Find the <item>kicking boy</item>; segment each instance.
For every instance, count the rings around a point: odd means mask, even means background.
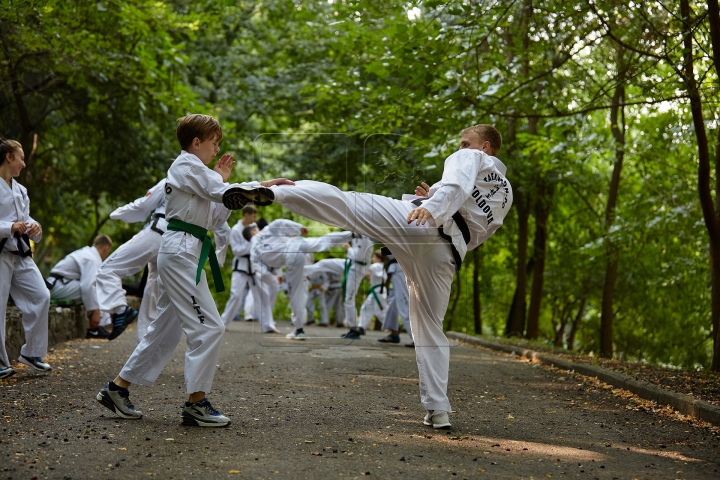
[[[427,411],[423,423],[438,428],[450,428],[449,415],[451,408],[447,393],[450,347],[442,327],[449,299],[453,277],[468,251],[483,243],[500,227],[512,203],[512,189],[505,176],[506,168],[496,157],[502,143],[500,133],[491,125],[476,125],[463,131],[459,150],[445,160],[442,180],[428,189],[422,186],[416,188],[416,195],[403,196],[403,201],[377,195],[354,192],[344,192],[331,185],[313,181],[302,181],[291,187],[277,187],[267,190],[259,189],[249,194],[241,189],[231,189],[225,195],[224,201],[228,206],[250,201],[274,202],[310,219],[372,237],[384,243],[396,258],[406,274],[410,298],[410,321],[416,348],[421,402]]]
[[[203,266],[209,255],[216,288],[223,291],[222,278],[211,240],[207,235],[207,229],[220,227],[230,215],[230,211],[221,204],[224,192],[231,186],[226,183],[235,163],[230,155],[222,155],[212,171],[206,167],[219,151],[218,144],[222,138],[222,131],[217,121],[211,116],[194,114],[183,117],[178,122],[177,137],[183,150],[169,168],[165,188],[168,231],[163,235],[158,257],[158,269],[161,283],[158,304],[158,316],[150,325],[147,332],[117,377],[105,385],[96,397],[99,402],[123,418],[137,419],[142,417],[129,400],[129,385],[135,383],[151,386],[170,359],[184,332],[187,338],[187,349],[185,359],[185,380],[188,397],[182,412],[183,423],[187,425],[217,427],[229,425],[230,420],[212,407],[205,394],[211,389],[224,330],[224,326],[210,292]],[[269,185],[291,183],[283,178],[262,183],[232,184],[237,192],[252,187],[262,193]]]
[[[42,236],[41,226],[29,214],[29,201],[27,190],[14,179],[25,166],[23,149],[18,141],[0,139],[0,319],[0,379],[9,377],[17,372],[10,365],[5,345],[6,327],[6,315],[8,296],[12,295],[14,302],[21,312],[26,344],[21,347],[21,354],[18,360],[38,371],[48,371],[52,368],[41,358],[47,354],[48,334],[48,314],[50,295],[39,270],[33,261],[30,241],[39,242]]]

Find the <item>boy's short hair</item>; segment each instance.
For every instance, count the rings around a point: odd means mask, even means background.
[[[22,145],[17,141],[8,139],[6,140],[0,138],[0,165],[5,161],[7,154],[11,154],[18,150],[22,150]]]
[[[223,138],[222,130],[217,120],[213,117],[209,115],[199,114],[191,114],[180,118],[177,127],[176,134],[182,149],[185,150],[190,147],[195,137],[199,138],[201,142],[206,140],[213,135],[217,135],[219,141]]]
[[[242,232],[243,237],[247,242],[251,241],[252,237],[252,233],[257,230],[258,230],[258,226],[254,226],[250,225],[252,226],[245,227]]]
[[[258,210],[254,205],[250,204],[246,204],[242,209],[243,216],[244,215],[258,214]]]
[[[384,258],[381,249],[378,249],[374,251],[374,256],[378,257],[378,258],[382,259]]]
[[[267,220],[263,219],[265,218],[260,218],[255,222],[259,230],[263,230],[268,224]]]
[[[109,236],[105,235],[99,235],[94,238],[93,246],[94,246],[98,248],[108,247],[112,247],[112,242]]]
[[[471,132],[475,133],[479,137],[481,141],[489,141],[492,155],[497,155],[501,149],[502,143],[502,137],[498,130],[494,126],[486,124],[478,124],[465,129],[460,133],[465,134]]]

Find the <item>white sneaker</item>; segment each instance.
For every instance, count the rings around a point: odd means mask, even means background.
[[[449,416],[447,412],[437,412],[429,410],[426,414],[422,423],[426,426],[431,426],[436,429],[450,429],[451,425],[449,421]]]
[[[50,365],[43,361],[42,357],[27,357],[21,354],[17,361],[31,367],[32,368],[37,371],[47,372],[52,369]]]
[[[183,425],[206,427],[223,427],[231,425],[231,420],[213,408],[209,401],[206,398],[198,402],[194,403],[185,402],[182,413]]]
[[[299,332],[296,330],[286,335],[287,340],[288,339],[295,340],[305,340],[305,336],[304,332]]]

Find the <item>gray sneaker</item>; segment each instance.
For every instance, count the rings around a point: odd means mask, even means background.
[[[213,408],[206,397],[200,401],[193,403],[186,402],[182,411],[183,425],[191,426],[210,427],[223,427],[231,425],[231,420]]]
[[[29,357],[22,355],[18,359],[19,362],[31,367],[32,368],[37,371],[46,372],[52,369],[50,365],[43,361],[42,357]]]
[[[450,429],[451,425],[449,421],[449,416],[447,412],[437,412],[430,410],[428,410],[423,420],[423,424],[427,426],[431,426],[436,429]]]
[[[0,379],[8,378],[9,377],[15,374],[16,372],[13,368],[9,367],[0,367]]]
[[[251,203],[260,206],[266,206],[270,205],[274,202],[275,196],[271,189],[264,187],[248,187],[236,186],[227,189],[223,194],[223,203],[225,207],[231,210],[236,210],[241,209],[247,204]]]
[[[135,409],[129,398],[129,389],[110,390],[108,382],[97,395],[96,398],[99,402],[122,418],[127,419],[142,419],[143,413]]]

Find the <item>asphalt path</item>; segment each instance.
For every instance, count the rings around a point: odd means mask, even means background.
[[[71,342],[58,347],[47,358],[55,369],[50,374],[38,375],[20,365],[16,377],[0,382],[0,479],[147,478],[362,478],[445,478],[720,479],[720,440],[715,430],[693,426],[682,420],[640,409],[634,400],[572,374],[534,365],[510,356],[455,342],[452,349],[449,395],[454,409],[451,431],[438,431],[422,425],[424,412],[419,402],[414,350],[403,346],[378,344],[381,332],[370,332],[360,341],[348,342],[338,337],[341,329],[308,327],[309,339],[301,342],[260,334],[255,323],[234,322],[226,334],[213,389],[209,397],[214,406],[232,419],[232,426],[218,430],[182,426],[180,414],[185,395],[183,372],[184,340],[154,387],[131,387],[131,401],[145,414],[142,420],[122,420],[96,402],[95,396],[103,384],[115,376],[136,345],[133,327],[113,342],[93,340]],[[281,330],[290,331],[289,323],[281,322]]]

